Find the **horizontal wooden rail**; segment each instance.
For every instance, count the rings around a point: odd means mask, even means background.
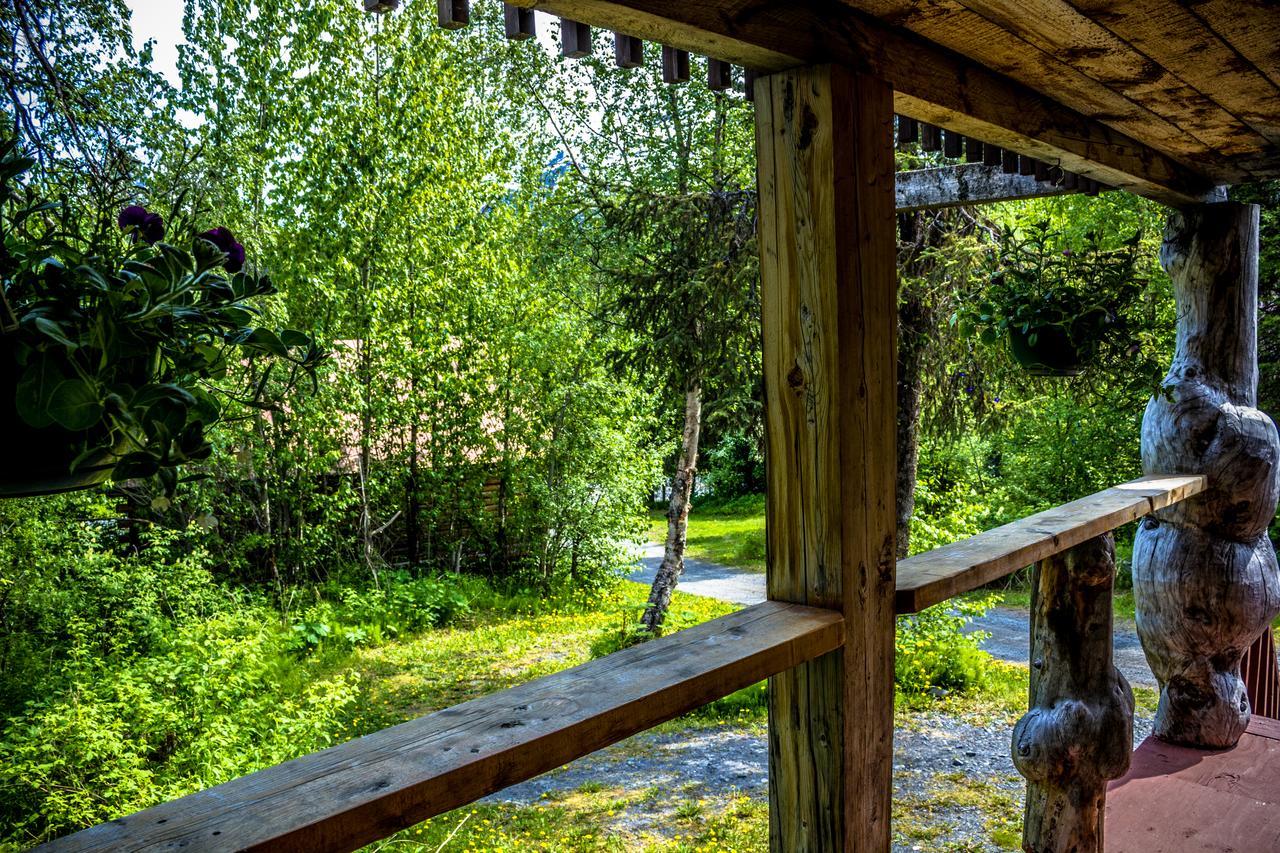
[[[899,562],[897,572],[896,610],[900,614],[914,613],[982,585],[1157,510],[1179,502],[1204,490],[1207,481],[1200,475],[1149,475]]]
[[[776,602],[766,602],[594,661],[410,721],[51,842],[39,849],[50,851],[140,851],[145,850],[230,851],[348,851],[552,769],[843,645],[844,622],[838,612]]]

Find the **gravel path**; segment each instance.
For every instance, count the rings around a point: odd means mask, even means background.
[[[765,578],[763,574],[748,572],[699,560],[687,559],[678,589],[693,594],[715,598],[743,605],[755,604],[765,600]],[[990,636],[983,641],[982,647],[996,657],[1013,662],[1027,664],[1029,653],[1029,625],[1027,612],[1019,609],[998,607],[972,622],[970,631],[986,631]],[[1117,666],[1132,684],[1155,688],[1156,681],[1147,664],[1131,620],[1116,620],[1114,632],[1114,658]],[[662,545],[651,544],[645,547],[640,566],[629,579],[650,584],[662,560]]]

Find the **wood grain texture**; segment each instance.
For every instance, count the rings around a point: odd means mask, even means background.
[[[896,290],[891,91],[886,84],[835,65],[777,73],[756,82],[767,461],[768,597],[840,610],[846,616],[846,642],[840,651],[774,677],[770,688],[770,845],[775,851],[888,851],[892,753],[896,358]]]
[[[1030,709],[1014,726],[1012,760],[1027,782],[1022,849],[1028,853],[1101,853],[1106,784],[1128,770],[1133,738],[1134,697],[1129,684],[1113,664],[1112,599],[1115,570],[1114,540],[1110,531],[1040,562],[1032,579]]]
[[[886,80],[894,88],[896,112],[1058,165],[1068,170],[1172,204],[1184,204],[1210,196],[1215,181],[1234,178],[1202,159],[1171,157],[1147,141],[1125,134],[1019,82],[917,36],[831,0],[518,0],[521,4],[573,17],[766,72],[818,62],[841,62],[856,71]]]
[[[1193,12],[1194,5],[1164,0],[1068,0],[1073,7],[1091,17],[1135,49],[1223,107],[1272,144],[1280,143],[1280,89]],[[1273,4],[1271,10],[1238,3],[1233,5],[1235,17],[1256,20],[1258,27],[1274,29],[1277,12]],[[1274,158],[1273,147],[1267,152]]]
[[[57,840],[39,849],[46,851],[138,851],[185,849],[195,851],[348,851],[570,761],[767,677],[843,646],[843,621],[835,611],[767,602],[642,645],[354,740]]]
[[[1233,750],[1207,751],[1170,744],[1149,736],[1134,753],[1126,776],[1110,784],[1107,797],[1105,850],[1109,853],[1273,853],[1280,848],[1280,725],[1256,716]]]
[[[1100,116],[1110,127],[1139,136],[1167,153],[1226,164],[1231,156],[1250,156],[1269,144],[1230,112],[1184,83],[1061,0],[843,0],[849,5],[913,32],[1043,92],[1049,92],[1066,105],[1087,115]]]
[[[903,560],[898,564],[896,605],[898,613],[912,613],[941,602],[1083,542],[1095,536],[1196,495],[1206,489],[1205,477],[1193,474],[1164,475],[1152,474],[982,533],[956,543]]]
[[[1144,470],[1204,472],[1211,486],[1195,500],[1165,509],[1142,522],[1135,539],[1133,565],[1137,631],[1162,692],[1153,731],[1164,740],[1202,747],[1233,746],[1249,722],[1250,709],[1239,671],[1242,654],[1280,612],[1280,573],[1267,530],[1280,496],[1280,438],[1272,421],[1256,408],[1258,208],[1227,202],[1193,208],[1171,216],[1160,258],[1172,279],[1177,307],[1177,339],[1173,364],[1164,381],[1164,393],[1148,402],[1141,429]]]

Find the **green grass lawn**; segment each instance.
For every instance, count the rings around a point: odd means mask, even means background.
[[[764,499],[762,495],[742,498],[729,502],[695,504],[690,514],[686,555],[691,558],[739,568],[747,571],[760,572],[765,571],[765,532]],[[648,534],[651,542],[665,542],[667,522],[664,506],[651,510]]]

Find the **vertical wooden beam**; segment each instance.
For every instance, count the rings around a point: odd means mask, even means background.
[[[984,161],[984,142],[968,136],[965,141],[966,145],[965,153],[967,163],[980,163]]]
[[[927,152],[939,152],[942,148],[942,131],[938,126],[925,123],[920,123],[920,140],[921,150]]]
[[[943,154],[949,158],[960,158],[963,153],[963,136],[955,131],[947,130],[944,135]]]
[[[709,89],[717,92],[730,90],[733,86],[732,64],[728,62],[708,57],[707,64],[707,84]]]
[[[470,11],[469,0],[438,0],[437,4],[438,10],[438,25],[443,28],[452,30],[463,28],[470,22]]]
[[[1176,352],[1161,393],[1148,403],[1141,430],[1144,472],[1196,472],[1206,474],[1209,488],[1193,500],[1151,515],[1140,525],[1134,539],[1133,572],[1138,634],[1161,691],[1153,732],[1166,741],[1205,748],[1232,747],[1247,727],[1251,711],[1240,674],[1241,656],[1280,612],[1280,570],[1267,531],[1280,497],[1280,437],[1269,416],[1256,409],[1259,209],[1255,206],[1226,202],[1189,207],[1171,215],[1160,257],[1171,278],[1177,307]]]
[[[745,99],[749,102],[755,102],[755,97],[756,85],[758,77],[758,72],[750,68],[744,68],[744,73],[743,77],[744,83],[744,91]]]
[[[678,84],[688,82],[690,78],[690,59],[689,52],[666,45],[662,45],[662,72],[664,82],[668,84]]]
[[[562,55],[569,58],[582,58],[592,53],[592,33],[589,25],[573,20],[562,18],[560,23],[562,47]]]
[[[763,79],[756,89],[764,368],[766,390],[768,598],[842,610],[849,626],[843,649],[774,677],[770,683],[770,844],[773,851],[851,851],[885,853],[889,850],[892,752],[895,553],[896,270],[892,91],[887,84],[836,65],[787,70]]]
[[[917,120],[904,116],[897,116],[898,128],[897,142],[901,145],[916,143],[919,138],[919,126]]]
[[[1032,580],[1030,710],[1014,726],[1013,761],[1027,781],[1022,849],[1028,853],[1102,853],[1103,825],[1107,781],[1123,776],[1129,765],[1133,733],[1134,696],[1126,678],[1114,667],[1112,597],[1115,569],[1113,535],[1109,532],[1045,560],[1035,567]]]
[[[631,69],[642,67],[644,62],[644,41],[637,37],[615,33],[615,63],[618,68]]]
[[[989,143],[983,143],[983,164],[989,166],[1000,166],[1003,161],[1003,151],[998,147]]]
[[[1004,149],[1002,152],[1002,171],[1007,174],[1015,174],[1019,173],[1019,155],[1014,151]]]
[[[515,6],[505,2],[504,7],[504,22],[506,38],[513,40],[523,40],[534,37],[536,33],[535,26],[535,13],[533,9]]]

